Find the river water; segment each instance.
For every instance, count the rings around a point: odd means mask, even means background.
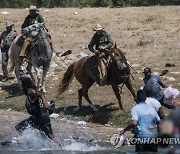
[[[77,154],[86,153],[95,154],[99,154],[114,153],[112,154],[121,153],[134,153],[134,146],[125,146],[118,148],[120,149],[115,149],[110,143],[110,138],[113,134],[118,132],[116,128],[100,126],[96,126],[92,124],[89,124],[83,121],[73,121],[65,119],[61,119],[57,118],[59,119],[52,120],[52,126],[56,140],[61,144],[61,148],[58,144],[53,143],[46,137],[36,129],[32,129],[31,127],[27,128],[21,135],[16,132],[14,128],[9,130],[9,134],[0,142],[12,140],[13,144],[7,145],[0,145],[0,154],[19,154],[23,153],[30,154],[69,154]],[[14,127],[14,122],[13,124],[8,125],[7,129],[10,127]],[[168,152],[164,150],[160,150],[161,153]]]

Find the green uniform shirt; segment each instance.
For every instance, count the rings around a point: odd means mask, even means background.
[[[106,49],[110,49],[113,45],[114,44],[112,39],[110,35],[111,34],[109,34],[105,31],[103,31],[101,35],[99,35],[96,33],[95,33],[90,42],[88,46],[88,47],[91,52],[95,52],[94,51],[96,49],[97,50],[99,48],[97,47],[101,45],[105,46]],[[94,50],[94,45],[95,47],[95,48]]]

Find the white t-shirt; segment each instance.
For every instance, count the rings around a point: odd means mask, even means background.
[[[157,100],[151,97],[147,97],[145,103],[153,107],[156,111],[157,113],[158,111],[161,106],[160,102]]]

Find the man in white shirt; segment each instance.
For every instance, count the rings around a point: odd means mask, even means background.
[[[151,92],[150,90],[146,90],[145,93],[146,91],[146,99],[145,103],[153,107],[156,111],[161,119],[165,118],[164,117],[164,113],[161,105],[160,102],[152,97]]]

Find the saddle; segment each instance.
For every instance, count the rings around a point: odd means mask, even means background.
[[[99,79],[100,76],[99,75],[100,71],[99,73],[98,67],[99,63],[98,65],[98,57],[95,55],[92,56],[87,58],[84,64],[85,69],[93,72],[96,79]],[[110,70],[111,65],[110,67],[111,63],[112,62],[110,62],[107,68],[107,85],[109,80],[110,80],[110,75],[111,77],[112,73]]]
[[[84,65],[87,70],[91,70],[97,68],[98,66],[98,60],[96,56],[94,55],[92,56],[87,58],[87,59]]]

